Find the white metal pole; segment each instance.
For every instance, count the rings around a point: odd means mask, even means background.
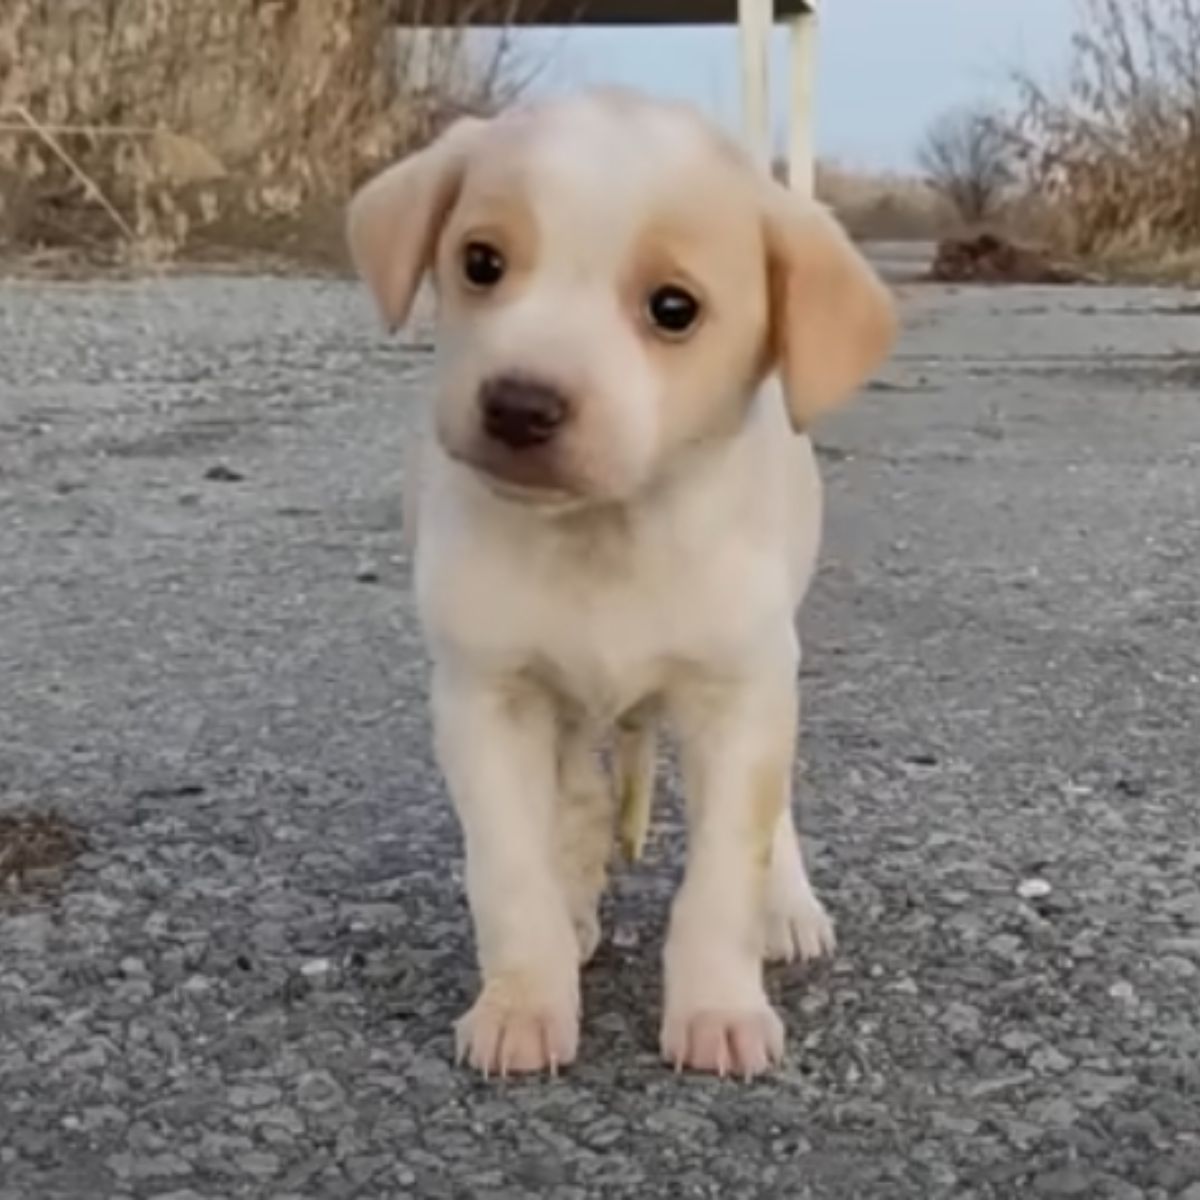
[[[741,56],[742,108],[743,133],[747,147],[757,162],[766,169],[770,167],[771,147],[769,64],[770,39],[773,22],[773,0],[738,0],[738,14]]]
[[[814,79],[816,62],[817,16],[814,10],[794,16],[789,23],[788,181],[793,189],[806,196],[813,195],[815,187],[815,158],[813,128]]]

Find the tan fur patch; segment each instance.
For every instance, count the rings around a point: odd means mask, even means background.
[[[751,833],[756,871],[760,872],[764,883],[770,865],[772,848],[775,832],[786,803],[790,778],[790,766],[789,762],[769,761],[754,769],[751,790]]]

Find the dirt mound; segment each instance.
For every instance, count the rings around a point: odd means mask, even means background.
[[[971,237],[943,239],[938,243],[934,260],[930,270],[930,278],[940,282],[970,282],[1036,284],[1068,284],[1085,282],[1085,275],[1070,266],[1052,261],[1042,250],[1019,245],[995,234],[985,233]]]
[[[48,892],[59,884],[70,865],[84,847],[82,835],[70,823],[55,814],[23,813],[0,813],[0,910],[6,901],[23,894]]]

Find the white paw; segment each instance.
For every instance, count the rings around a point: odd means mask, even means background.
[[[765,935],[765,956],[768,961],[807,961],[833,954],[836,944],[834,926],[823,905],[813,892],[805,877],[793,875],[789,878],[773,877],[768,901]]]
[[[573,905],[572,920],[578,946],[580,965],[585,965],[591,960],[599,946],[602,935],[600,921],[594,906]]]
[[[549,1071],[552,1075],[575,1060],[577,1051],[579,1023],[578,1004],[573,996],[554,996],[552,992],[515,977],[503,977],[486,982],[473,1006],[456,1024],[456,1057],[459,1062],[465,1061],[485,1075]]]
[[[690,1008],[687,1004],[667,1011],[661,1034],[661,1051],[663,1058],[678,1070],[686,1069],[717,1074],[722,1077],[733,1075],[749,1079],[765,1072],[782,1059],[784,1044],[784,1026],[765,998],[760,1004],[747,1007],[723,1009]]]

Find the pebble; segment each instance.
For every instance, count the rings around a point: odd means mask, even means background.
[[[1070,1070],[1073,1064],[1071,1060],[1053,1047],[1048,1046],[1035,1050],[1029,1057],[1029,1064],[1035,1070],[1041,1073],[1049,1073],[1060,1074]]]
[[[279,1156],[269,1151],[254,1150],[238,1156],[236,1161],[240,1167],[248,1173],[258,1178],[266,1179],[274,1176],[279,1173],[281,1162]]]
[[[1200,970],[1195,963],[1188,959],[1174,954],[1166,954],[1158,962],[1159,969],[1165,974],[1182,979],[1193,978]]]
[[[1074,1165],[1037,1176],[1033,1182],[1034,1191],[1041,1195],[1055,1197],[1073,1197],[1093,1194],[1094,1188],[1093,1180],[1078,1166]]]
[[[981,1021],[981,1012],[972,1005],[956,1002],[948,1006],[943,1017],[943,1023],[951,1032],[965,1036],[972,1036],[980,1033]]]
[[[248,1085],[235,1085],[229,1089],[229,1103],[236,1109],[242,1110],[253,1108],[261,1108],[274,1103],[279,1100],[281,1093],[280,1088],[267,1084],[252,1084]]]
[[[343,1103],[345,1096],[343,1088],[331,1074],[325,1071],[313,1071],[302,1076],[297,1091],[297,1098],[300,1105],[314,1112],[322,1112],[327,1111]]]
[[[1019,883],[1017,889],[1018,896],[1025,900],[1031,900],[1042,899],[1050,895],[1052,888],[1049,882],[1040,878],[1028,878]]]
[[[1200,960],[1200,937],[1177,937],[1163,940],[1160,944],[1160,949],[1165,953]]]
[[[1047,1102],[1038,1110],[1038,1116],[1041,1122],[1045,1125],[1058,1128],[1067,1128],[1077,1123],[1080,1114],[1077,1108],[1069,1101],[1060,1097]]]

